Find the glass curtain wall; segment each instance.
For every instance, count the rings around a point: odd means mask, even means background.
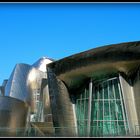
[[[77,122],[78,130],[78,135],[81,136],[86,136],[88,127],[87,128],[88,124],[88,106],[89,96],[89,92],[87,88],[86,88],[82,91],[81,92],[83,93],[79,94],[79,96],[77,98],[76,103],[76,107],[75,105],[76,111]]]
[[[76,101],[76,110],[77,120],[78,132],[79,136],[87,136],[87,130],[89,131],[90,129],[90,136],[96,137],[109,136],[122,136],[127,135],[128,131],[128,127],[126,113],[124,105],[122,93],[120,83],[118,78],[113,78],[108,80],[94,84],[93,85],[91,101],[91,108],[90,117],[88,117],[89,112],[88,104],[89,106],[89,90],[88,88],[84,88],[84,89],[79,95]],[[90,118],[90,125],[89,127],[87,121],[88,123],[88,118]]]

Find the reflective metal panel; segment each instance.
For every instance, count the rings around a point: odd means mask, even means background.
[[[43,72],[46,72],[46,65],[52,62],[53,62],[53,60],[45,57],[43,57],[41,58],[32,65],[34,67]]]
[[[32,122],[32,117],[35,117],[35,122],[37,121],[41,122],[42,121],[44,122],[46,115],[48,118],[48,112],[50,116],[51,115],[49,103],[49,99],[47,83],[46,65],[51,62],[53,62],[51,60],[44,58],[40,58],[36,63],[31,66],[27,64],[17,64],[14,69],[7,83],[6,82],[5,93],[5,98],[9,100],[8,101],[6,100],[3,105],[0,106],[0,110],[1,114],[0,119],[6,119],[7,120],[0,123],[0,127],[5,128],[5,127],[9,127],[11,129],[18,129],[18,126],[14,124],[19,121],[26,123],[30,121]],[[19,102],[23,102],[24,106],[26,103],[27,108],[26,112],[22,109],[19,110],[20,106],[21,105],[16,104],[12,105],[11,102],[12,98],[14,100],[19,100]],[[15,114],[19,114],[23,115],[22,116],[21,118],[15,118],[18,120],[14,120],[14,118]],[[14,114],[11,113],[15,112],[12,110],[16,110],[17,112]],[[16,130],[14,130],[15,134]],[[7,116],[8,118],[4,117]],[[25,126],[25,125],[26,124],[22,125]]]
[[[29,93],[31,98],[31,103],[30,101],[31,105],[31,109],[32,107],[31,111],[33,112],[37,112],[37,106],[38,106],[40,101],[42,100],[43,101],[41,97],[43,97],[42,95],[43,93],[41,87],[42,83],[44,78],[47,78],[47,74],[37,69],[32,67],[32,69],[30,69],[30,71],[27,76],[27,85]]]
[[[47,76],[46,72],[47,70],[46,68],[48,63],[50,63],[54,60],[44,57],[43,57],[41,58],[33,64],[31,69],[28,75],[27,82],[27,86],[29,90],[30,95],[32,100],[31,101],[31,121],[45,121],[46,115],[47,117],[46,111],[48,114],[48,109],[50,115],[49,97],[49,93],[47,89]],[[47,101],[47,106],[46,104]]]
[[[27,102],[30,102],[30,98],[29,93],[27,87],[27,83],[26,85],[27,81],[26,82],[29,71],[31,68],[31,66],[26,64],[17,64],[14,69],[7,83],[5,90],[5,95],[8,96],[13,97],[20,100]]]
[[[45,79],[47,79],[47,74],[44,72],[46,68],[46,64],[52,61],[45,58],[41,58],[32,66],[25,64],[17,64],[14,69],[10,77],[6,86],[6,88],[5,95],[8,96],[13,97],[17,99],[21,100],[27,103],[31,108],[31,118],[35,116],[33,115],[39,115],[41,119],[41,114],[43,114],[42,109],[43,111],[43,97],[46,96],[42,94],[49,94],[45,92],[47,91],[45,90],[43,90],[44,80]]]
[[[16,136],[16,130],[19,128],[25,128],[26,123],[26,119],[28,110],[28,108],[24,102],[16,99],[14,98],[4,96],[0,96],[0,136],[4,136],[5,133],[5,136]]]
[[[0,85],[0,95],[3,96],[5,95],[5,88],[8,81],[6,78],[5,81],[4,79],[1,87]]]
[[[105,78],[111,78],[113,74],[115,75],[116,73],[121,72],[125,73],[127,75],[131,75],[131,74],[135,68],[136,69],[140,64],[140,41],[137,41],[133,42],[129,42],[117,44],[115,44],[99,47],[72,55],[59,60],[52,63],[48,64],[48,67],[53,68],[55,73],[57,77],[66,83],[69,88],[77,88],[78,85],[83,84],[84,84],[83,81],[87,79],[89,77],[94,77],[95,80],[97,80]]]

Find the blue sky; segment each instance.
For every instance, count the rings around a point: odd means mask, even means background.
[[[16,63],[23,63],[32,64],[36,61],[42,56],[46,56],[57,60],[73,54],[88,50],[97,47],[124,42],[139,41],[140,39],[140,3],[0,3],[0,82],[2,85],[3,79],[8,79]]]

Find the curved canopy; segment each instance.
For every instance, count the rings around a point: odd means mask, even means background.
[[[129,76],[139,67],[140,63],[140,41],[134,41],[136,42],[131,42],[116,44],[99,47],[73,55],[64,58],[49,64],[48,65],[49,67],[53,69],[57,77],[59,78],[66,83],[68,87],[72,87],[86,79],[92,76],[95,80],[101,77],[105,77],[119,72],[122,72]]]

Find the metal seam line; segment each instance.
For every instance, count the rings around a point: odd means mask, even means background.
[[[103,133],[104,131],[104,92],[103,83],[101,84],[103,91]]]
[[[108,100],[109,104],[109,109],[110,119],[111,117],[111,111],[110,104],[110,100]],[[107,82],[108,86],[108,99],[110,99],[110,97],[109,94],[110,96],[109,89],[109,81]],[[111,129],[111,118],[110,120],[110,131]]]
[[[93,87],[92,82],[92,78],[90,79],[89,88],[89,97],[88,110],[88,123],[87,127],[88,126],[87,131],[87,133],[88,131],[87,136],[90,136],[90,132],[91,120],[91,107],[92,103],[91,105],[92,101],[92,85]]]
[[[115,102],[115,106],[116,104],[116,94],[114,84],[115,81],[112,83],[113,87],[114,98],[115,100],[114,99]],[[118,118],[116,110],[115,111],[117,122],[117,134],[119,134],[118,129],[119,128],[118,123]]]

